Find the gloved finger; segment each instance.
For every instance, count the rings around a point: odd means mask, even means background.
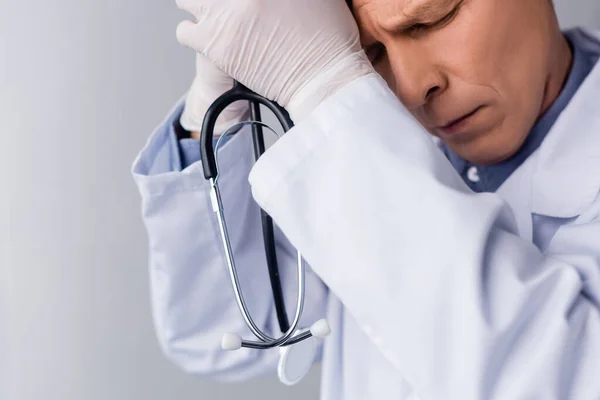
[[[176,32],[176,36],[179,43],[196,51],[199,53],[203,53],[203,47],[200,42],[201,38],[198,32],[198,24],[188,20],[181,22],[178,26]]]
[[[196,16],[197,12],[202,8],[198,4],[198,0],[176,0],[177,7],[182,10],[190,13]]]

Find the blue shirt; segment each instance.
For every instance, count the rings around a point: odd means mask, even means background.
[[[457,171],[473,191],[480,192],[495,192],[501,185],[540,145],[560,115],[597,62],[600,57],[600,43],[594,37],[593,41],[599,46],[590,46],[583,44],[589,42],[590,36],[580,29],[566,31],[565,35],[573,51],[573,64],[566,83],[558,98],[537,122],[531,131],[520,150],[510,158],[502,162],[488,166],[481,166],[470,163],[451,151],[445,145],[440,146]],[[171,149],[173,149],[176,170],[181,170],[201,159],[198,140],[188,138],[189,134],[179,125],[179,119],[183,106],[176,110],[170,126]]]

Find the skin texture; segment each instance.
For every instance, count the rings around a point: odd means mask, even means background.
[[[569,45],[560,30],[554,9],[550,0],[354,0],[353,11],[361,33],[361,41],[375,67],[402,102],[430,133],[439,137],[456,153],[471,162],[486,165],[500,162],[515,154],[522,145],[534,124],[558,97],[571,68],[572,54]],[[459,120],[474,111],[472,116]]]

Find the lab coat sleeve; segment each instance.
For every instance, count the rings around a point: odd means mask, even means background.
[[[459,399],[586,399],[600,398],[600,235],[599,204],[576,226],[566,230],[556,240],[558,252],[543,255],[533,244],[518,237],[514,213],[497,194],[476,194],[469,190],[435,144],[378,77],[366,77],[352,83],[328,99],[259,160],[250,176],[253,195],[306,257],[312,267],[355,318],[370,339],[424,400]]]
[[[236,332],[246,338],[252,338],[237,307],[232,289],[220,240],[218,225],[210,204],[209,187],[203,176],[201,164],[197,162],[182,170],[178,154],[178,144],[173,131],[173,120],[179,118],[182,108],[180,104],[151,136],[133,165],[133,175],[142,197],[142,213],[148,236],[152,309],[156,331],[162,350],[170,360],[191,374],[223,381],[239,381],[275,373],[279,353],[276,349],[267,351],[243,349],[233,352],[224,352],[220,346],[221,336],[227,332]],[[258,207],[252,199],[247,179],[248,173],[253,163],[250,135],[242,130],[220,150],[219,159],[221,170],[220,184],[231,241],[246,302],[257,324],[272,334],[279,332],[266,265]],[[296,284],[296,254],[284,237],[276,230],[278,257],[287,307],[291,314],[295,308]],[[320,280],[307,268],[306,282],[307,294],[302,327],[323,317],[327,290]]]

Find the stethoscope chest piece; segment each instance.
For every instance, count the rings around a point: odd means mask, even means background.
[[[278,376],[280,381],[284,384],[290,386],[295,385],[301,381],[309,372],[313,365],[317,350],[317,339],[312,337],[292,345],[280,348],[280,357],[278,365]]]

